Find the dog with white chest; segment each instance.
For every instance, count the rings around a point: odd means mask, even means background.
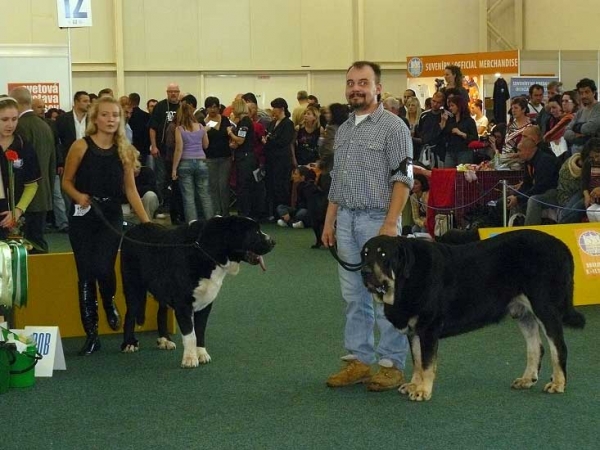
[[[127,231],[121,248],[121,270],[127,307],[124,325],[124,340],[121,347],[123,352],[138,351],[139,345],[134,333],[135,324],[143,321],[147,292],[151,293],[161,305],[173,308],[183,339],[184,352],[181,367],[191,368],[212,360],[205,347],[205,332],[208,319],[213,304],[227,275],[236,275],[240,269],[240,263],[244,262],[265,268],[263,256],[272,250],[275,244],[269,236],[261,231],[256,221],[241,216],[213,217],[207,221],[197,221],[171,230],[156,224],[141,224]],[[176,345],[170,340],[165,321],[159,320],[159,348],[174,349]]]

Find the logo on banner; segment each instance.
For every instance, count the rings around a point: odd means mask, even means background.
[[[54,108],[60,109],[60,97],[59,82],[11,82],[7,84],[7,93],[18,87],[25,87],[30,91],[33,98],[38,98],[43,100],[47,109]]]
[[[600,276],[600,234],[596,230],[576,230],[577,242],[580,249],[580,254],[585,274],[589,276]]]
[[[409,73],[412,77],[419,77],[423,71],[423,63],[421,59],[417,57],[412,57],[409,61],[407,69]]]

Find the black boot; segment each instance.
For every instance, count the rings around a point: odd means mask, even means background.
[[[85,342],[78,354],[81,356],[89,355],[100,349],[100,342],[98,336],[98,316],[96,287],[95,282],[84,281],[79,283],[79,304],[82,324],[87,337]]]
[[[103,305],[106,315],[108,324],[112,330],[117,331],[121,326],[121,317],[119,312],[114,301],[114,297],[111,297],[102,299]]]

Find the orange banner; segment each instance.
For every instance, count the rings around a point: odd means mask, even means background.
[[[515,74],[519,72],[519,57],[518,50],[511,51],[474,53],[424,56],[411,56],[407,57],[407,76],[412,78],[425,77],[443,77],[445,66],[452,65],[459,66],[464,74],[475,75],[481,75],[498,73],[507,74]]]
[[[9,92],[13,89],[19,87],[25,87],[30,91],[33,98],[41,98],[45,103],[46,109],[55,108],[60,109],[60,105],[59,82],[12,82],[7,84],[7,92]]]

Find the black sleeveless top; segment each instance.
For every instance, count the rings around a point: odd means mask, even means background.
[[[124,189],[124,177],[123,166],[118,153],[118,148],[115,144],[109,149],[100,149],[88,135],[84,138],[88,147],[81,161],[75,177],[75,188],[81,192],[97,198],[108,198],[120,201],[123,195]]]

